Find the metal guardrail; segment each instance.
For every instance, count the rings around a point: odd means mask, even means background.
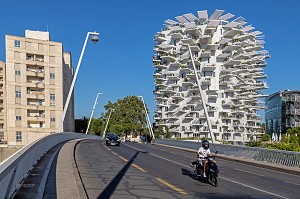
[[[14,154],[2,162],[0,164],[0,198],[11,198],[17,189],[20,188],[22,182],[27,176],[39,159],[49,150],[56,145],[63,142],[75,139],[85,138],[94,139],[100,139],[100,136],[89,135],[77,133],[60,133],[58,134],[53,134],[42,138],[37,140],[32,143],[27,145],[19,150]]]
[[[279,164],[286,166],[295,167],[300,167],[300,152],[296,152],[270,149],[254,147],[240,146],[229,145],[219,144],[211,144],[210,148],[212,152],[218,151],[221,154],[236,157],[266,162],[270,163]],[[200,146],[200,142],[186,141],[171,140],[161,139],[155,139],[154,142],[155,143],[174,146],[185,148],[198,150]]]

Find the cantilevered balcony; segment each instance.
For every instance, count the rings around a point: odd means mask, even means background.
[[[240,60],[236,60],[230,59],[226,61],[222,64],[225,66],[234,65],[240,64],[242,62]]]
[[[167,41],[167,37],[166,39],[165,34],[158,34],[154,36],[154,40],[160,43],[161,42]]]
[[[196,41],[191,37],[183,37],[185,38],[181,39],[181,42],[185,44],[194,45],[196,44]]]
[[[178,100],[183,100],[184,99],[184,95],[181,93],[177,93],[173,95],[172,98]]]
[[[203,44],[209,43],[211,40],[211,36],[209,35],[203,35],[199,36],[199,42]]]
[[[258,45],[253,45],[255,46],[249,46],[244,48],[244,50],[248,52],[255,51],[262,49],[262,46]]]
[[[170,80],[178,80],[181,78],[179,78],[177,73],[170,73],[170,72],[166,74],[166,77]]]
[[[203,86],[204,85],[210,85],[211,83],[211,78],[210,77],[206,77],[204,78],[203,78],[200,80]]]
[[[159,60],[159,62],[157,61],[158,62],[153,62],[153,67],[155,68],[162,69],[166,69],[169,67],[165,64],[161,64]]]
[[[242,47],[240,45],[236,45],[231,43],[228,43],[226,47],[223,48],[223,52],[230,52],[234,50],[236,50]]]
[[[225,32],[223,36],[226,37],[233,37],[237,35],[242,33],[243,31],[241,29],[231,28],[233,29],[229,29],[229,30]]]
[[[202,71],[214,71],[217,67],[217,65],[215,64],[206,63],[201,67],[202,69]]]
[[[178,31],[174,32],[171,32],[169,35],[174,39],[181,39],[185,36],[180,32],[182,31]]]
[[[203,58],[207,58],[211,57],[211,52],[209,51],[205,51],[201,52],[201,53],[200,57]]]

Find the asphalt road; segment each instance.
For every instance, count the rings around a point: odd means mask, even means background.
[[[189,152],[162,146],[148,144],[128,143],[122,143],[120,147],[114,146],[105,147],[101,142],[89,140],[80,142],[77,146],[75,152],[75,157],[84,187],[89,198],[221,198],[225,199],[244,198],[299,198],[300,190],[300,176],[293,175],[239,163],[216,159],[220,168],[219,183],[219,187],[214,187],[206,183],[198,181],[192,170],[189,166],[189,162],[195,159],[196,154]]]

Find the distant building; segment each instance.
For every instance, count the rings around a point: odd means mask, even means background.
[[[49,32],[25,30],[25,37],[6,35],[6,64],[0,61],[0,137],[2,144],[6,144],[10,146],[22,146],[32,142],[43,136],[55,133],[61,118],[64,104],[66,100],[73,76],[73,69],[71,61],[71,54],[64,52],[62,43],[51,41]],[[63,131],[74,131],[75,126],[74,119],[74,97],[72,96],[63,127]]]
[[[274,133],[277,134],[281,133],[285,133],[288,128],[295,127],[300,127],[300,90],[295,91],[291,91],[287,90],[288,91],[282,91],[275,93],[271,95],[266,98],[266,105],[267,107],[265,112],[266,128],[266,132],[271,135]]]
[[[209,17],[206,10],[198,12],[198,17],[190,13],[175,17],[176,21],[169,19],[165,21],[162,31],[157,33],[154,37],[155,42],[153,60],[155,87],[154,93],[156,104],[154,119],[157,124],[170,132],[172,137],[210,137],[210,131],[216,140],[226,140],[230,142],[248,141],[260,133],[260,118],[257,112],[264,108],[260,99],[267,97],[261,92],[269,86],[262,80],[267,78],[263,70],[266,65],[266,60],[270,57],[268,51],[264,49],[264,43],[261,31],[253,31],[254,27],[248,24],[242,16],[232,20],[233,14],[226,13],[222,10],[216,10]]]

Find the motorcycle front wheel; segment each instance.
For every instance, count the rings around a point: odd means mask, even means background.
[[[218,181],[217,176],[213,175],[209,175],[211,176],[211,180],[212,184],[216,187],[218,186]]]

